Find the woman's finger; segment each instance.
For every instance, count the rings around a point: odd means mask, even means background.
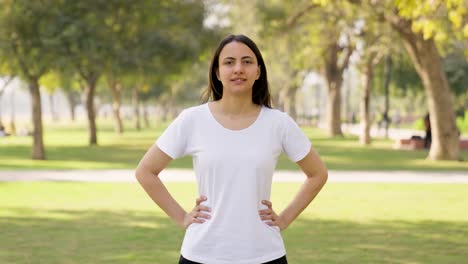
[[[198,211],[204,211],[211,212],[211,208],[206,206],[199,205],[195,207],[195,210]]]
[[[206,221],[204,219],[200,218],[193,218],[192,223],[203,223]]]
[[[266,215],[261,215],[261,219],[264,220],[273,220],[274,219],[274,215],[270,214]]]
[[[199,212],[195,214],[195,217],[198,218],[210,219],[211,217],[210,215]]]
[[[265,222],[267,225],[272,226],[279,226],[276,221],[268,221],[270,222]]]
[[[196,206],[200,205],[201,203],[202,202],[207,200],[208,199],[204,196],[201,196],[197,198],[196,201]]]
[[[271,202],[267,200],[263,200],[262,203],[267,206],[267,207],[271,209],[272,207],[272,203]]]
[[[273,213],[273,210],[269,208],[269,209],[260,210],[259,213],[261,215],[265,214],[269,214]]]

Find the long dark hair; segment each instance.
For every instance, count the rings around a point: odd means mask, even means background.
[[[260,70],[260,77],[255,81],[253,86],[252,101],[254,104],[261,105],[271,108],[271,100],[268,83],[266,66],[260,51],[255,43],[251,39],[244,35],[233,35],[231,34],[224,38],[219,44],[212,58],[209,75],[209,82],[208,86],[204,92],[202,98],[203,102],[208,102],[211,98],[215,101],[220,100],[223,95],[223,86],[217,77],[216,72],[219,67],[219,57],[221,52],[225,45],[232,42],[239,42],[248,46],[255,54]]]

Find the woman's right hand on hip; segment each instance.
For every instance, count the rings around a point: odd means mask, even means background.
[[[208,199],[204,196],[200,196],[200,197],[196,199],[196,204],[193,210],[185,215],[184,222],[184,227],[185,229],[189,227],[192,223],[197,223],[201,224],[205,222],[206,220],[211,218],[212,217],[208,214],[203,212],[211,212],[211,208],[200,204]]]

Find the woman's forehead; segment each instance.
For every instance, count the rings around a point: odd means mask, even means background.
[[[220,55],[220,59],[231,57],[236,58],[251,57],[255,59],[256,57],[254,52],[245,44],[241,42],[234,41],[225,45],[221,51]]]

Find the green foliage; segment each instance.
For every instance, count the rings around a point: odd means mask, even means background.
[[[33,78],[39,78],[52,68],[53,59],[56,53],[55,38],[56,25],[52,25],[49,23],[53,18],[55,9],[50,6],[53,0],[43,1],[45,2],[35,1],[20,0],[16,1],[0,1],[0,57],[2,61],[13,75],[19,76],[25,80]]]
[[[416,32],[422,32],[425,39],[433,38],[445,41],[446,37],[443,31],[438,31],[438,28],[443,28],[445,20],[439,20],[429,19],[426,17],[428,14],[432,14],[436,12],[438,8],[438,4],[431,3],[428,1],[424,1],[421,3],[415,3],[418,1],[396,1],[396,4],[400,11],[400,15],[407,18],[416,18],[413,24],[413,30]]]
[[[464,114],[464,116],[458,116],[456,119],[457,127],[462,134],[465,133],[465,134],[468,133],[468,111],[465,111]]]
[[[407,55],[402,54],[394,59],[391,78],[391,86],[394,90],[394,94],[402,96],[406,95],[407,91],[411,90],[414,92],[419,92],[423,93],[424,91],[423,85],[421,80],[412,63]]]
[[[106,59],[106,72],[107,78],[121,83],[124,89],[138,87],[142,100],[147,100],[151,95],[155,98],[164,92],[169,92],[171,87],[176,80],[183,78],[184,69],[191,67],[199,61],[199,56],[205,52],[209,43],[217,34],[213,31],[203,27],[205,8],[202,1],[146,1],[124,2],[125,7],[121,7],[105,22],[115,28],[114,37],[120,45],[113,45],[115,55]]]
[[[45,88],[48,92],[52,94],[54,91],[56,89],[60,87],[60,79],[58,75],[52,72],[49,72],[49,73],[42,77],[39,83],[40,83],[41,87]]]
[[[459,96],[467,93],[468,89],[468,62],[464,59],[462,50],[454,50],[453,52],[448,54],[443,60],[443,64],[445,72],[446,72],[448,81],[451,89],[455,96]]]
[[[433,38],[441,45],[445,45],[455,39],[462,41],[466,44],[468,43],[468,15],[467,17],[468,8],[465,0],[427,0],[419,1],[413,0],[409,1],[405,0],[395,0],[395,5],[398,9],[399,15],[413,21],[412,26],[412,31],[422,33],[425,39]],[[468,58],[468,46],[465,46],[464,52],[466,57]]]
[[[421,118],[420,118],[416,120],[413,125],[413,129],[424,131],[425,129],[424,124],[424,120]]]
[[[456,124],[458,129],[460,133],[464,134],[468,133],[468,111],[465,111],[464,116],[457,116],[456,119]],[[414,122],[413,127],[415,129],[424,131],[422,130],[426,129],[424,127],[424,123],[422,117]]]
[[[391,95],[395,97],[403,97],[408,95],[410,90],[412,94],[423,94],[424,90],[422,82],[412,63],[406,54],[400,52],[393,54],[392,59],[391,79],[390,90]],[[468,62],[464,59],[462,51],[454,49],[454,50],[441,60],[442,61],[449,85],[451,90],[457,98],[460,98],[460,102],[456,105],[460,107],[464,105],[463,99],[468,89]],[[375,91],[378,94],[383,94],[384,63],[383,61],[376,66]]]

